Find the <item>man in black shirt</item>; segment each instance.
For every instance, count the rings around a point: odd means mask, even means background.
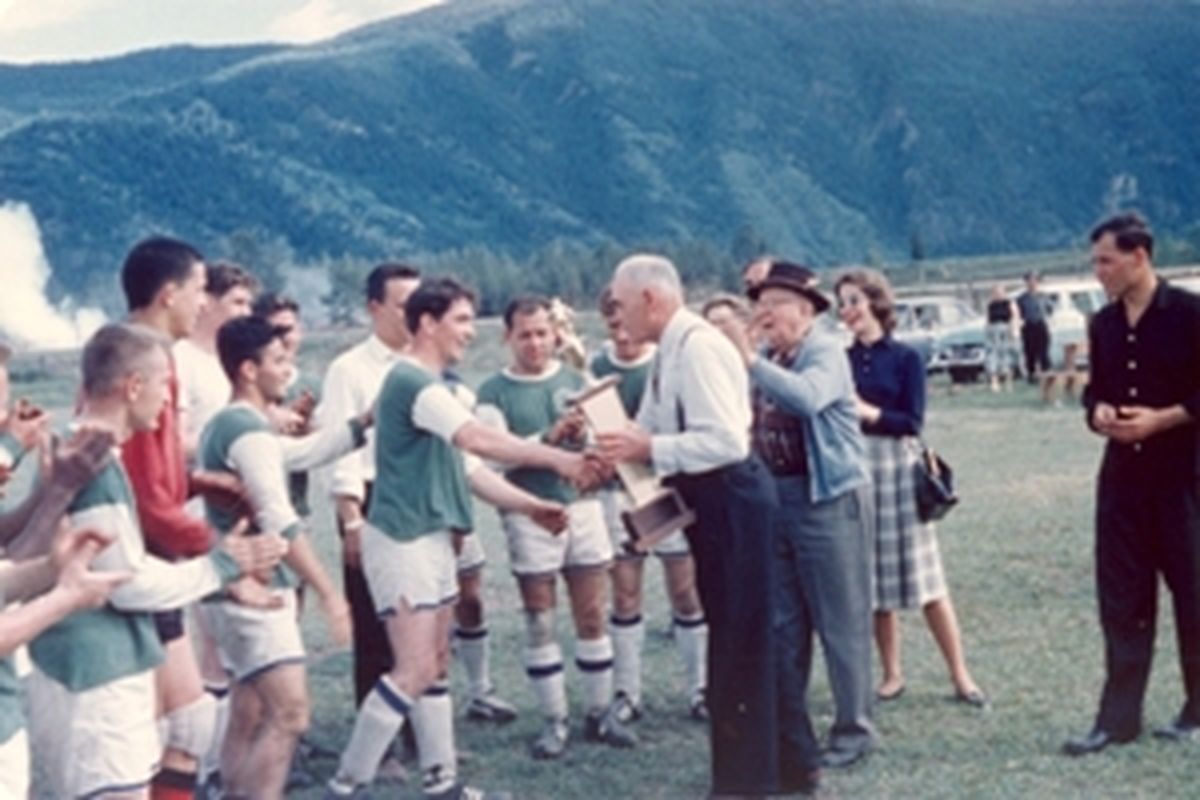
[[[1049,348],[1050,338],[1047,318],[1052,310],[1048,306],[1047,298],[1038,291],[1039,275],[1032,271],[1024,275],[1026,290],[1016,298],[1016,303],[1022,320],[1021,333],[1027,379],[1029,383],[1037,383],[1037,374],[1050,370]]]
[[[1114,302],[1097,313],[1089,331],[1091,379],[1085,398],[1088,426],[1108,440],[1098,479],[1096,514],[1096,573],[1101,623],[1104,635],[1106,678],[1094,727],[1088,735],[1068,741],[1063,750],[1070,755],[1083,755],[1134,739],[1140,732],[1143,700],[1151,665],[1155,632],[1158,574],[1162,575],[1172,595],[1186,702],[1173,722],[1155,731],[1155,736],[1177,740],[1200,737],[1200,497],[1196,484],[1198,429],[1200,414],[1200,299],[1157,278],[1152,265],[1153,236],[1137,214],[1122,214],[1103,222],[1091,233],[1093,270]]]

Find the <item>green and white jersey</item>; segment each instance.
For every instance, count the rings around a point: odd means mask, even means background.
[[[469,531],[473,526],[471,497],[463,455],[452,443],[455,432],[474,419],[441,378],[410,357],[401,357],[390,370],[379,393],[376,410],[376,476],[367,518],[372,526],[398,541],[411,541],[429,533],[445,530]]]
[[[0,658],[0,746],[6,742],[25,726],[25,722],[21,699],[21,686],[15,669],[14,656]]]
[[[516,374],[507,369],[486,380],[479,389],[477,401],[477,416],[487,424],[506,429],[515,435],[526,438],[540,438],[546,434],[567,409],[568,400],[586,385],[581,374],[555,360],[541,376],[527,376]],[[504,473],[510,482],[543,499],[567,503],[574,501],[578,496],[572,486],[552,470],[524,467],[510,467]]]
[[[163,660],[163,650],[150,613],[180,608],[220,589],[223,584],[237,577],[239,569],[229,556],[220,550],[205,556],[171,563],[147,554],[128,479],[117,451],[105,467],[73,500],[66,515],[71,529],[94,529],[111,537],[113,541],[92,562],[93,571],[129,572],[133,577],[113,590],[106,606],[74,613],[39,635],[29,646],[31,657],[39,670],[76,693],[154,668]]]
[[[593,357],[589,365],[589,371],[597,380],[615,374],[619,379],[617,389],[627,415],[631,419],[635,418],[643,396],[655,350],[652,346],[640,357],[631,361],[624,361],[616,356],[611,341],[604,343],[602,350]]]
[[[227,406],[211,418],[201,435],[198,460],[203,469],[234,474],[240,479],[251,501],[257,530],[278,533],[291,540],[302,531],[301,519],[292,502],[289,490],[288,473],[307,470],[338,458],[364,443],[364,431],[357,421],[322,428],[304,437],[277,436],[264,414],[246,401],[238,401]],[[206,515],[211,524],[222,536],[234,527],[238,519],[226,510],[205,500]],[[272,584],[280,587],[295,586],[299,581],[287,566],[281,563],[274,570]]]

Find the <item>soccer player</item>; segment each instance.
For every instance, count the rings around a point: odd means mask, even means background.
[[[626,722],[636,720],[642,714],[641,681],[644,626],[642,615],[644,555],[627,547],[629,539],[620,516],[630,505],[620,485],[609,485],[601,494],[607,527],[612,539],[616,560],[611,572],[613,599],[610,626],[614,652],[614,701],[619,718]],[[680,530],[655,545],[654,551],[662,563],[667,592],[673,611],[673,635],[687,676],[689,713],[697,720],[707,719],[705,699],[707,638],[707,627],[695,585],[695,566],[686,540]],[[599,306],[610,337],[604,348],[590,361],[590,372],[596,379],[615,375],[619,380],[617,390],[627,415],[634,419],[640,405],[655,347],[651,342],[636,342],[622,329],[610,291],[606,287]]]
[[[129,574],[129,580],[116,588],[105,606],[71,615],[36,638],[29,647],[35,668],[26,685],[31,707],[30,732],[36,772],[51,782],[40,795],[57,797],[110,796],[145,798],[163,752],[156,725],[155,668],[164,661],[164,649],[151,613],[181,607],[218,590],[240,575],[271,567],[287,547],[277,535],[227,537],[221,546],[201,556],[168,562],[148,553],[126,470],[114,459],[73,498],[67,513],[71,529],[91,528],[112,540],[91,562],[97,571]],[[171,391],[171,371],[166,341],[143,325],[111,324],[100,329],[84,347],[80,425],[109,428],[119,444],[137,432],[153,430],[160,420]]]
[[[221,780],[228,796],[263,798],[282,797],[296,741],[308,726],[309,709],[303,647],[297,615],[295,587],[299,578],[316,593],[336,643],[349,644],[350,618],[348,606],[318,560],[289,495],[285,474],[325,464],[362,445],[370,413],[303,437],[278,436],[267,418],[268,405],[281,401],[292,373],[292,359],[282,340],[288,330],[253,315],[229,321],[218,331],[217,344],[222,365],[233,387],[233,402],[215,415],[201,435],[199,458],[203,468],[237,475],[249,496],[258,529],[280,531],[291,544],[282,564],[267,578],[276,604],[270,609],[249,609],[229,599],[217,599],[207,604],[204,612],[217,642],[222,661],[236,682],[231,695],[229,725],[221,753]],[[210,521],[218,531],[227,532],[237,524],[233,515],[219,505],[207,504]]]
[[[386,374],[409,345],[410,336],[405,320],[405,303],[420,282],[419,270],[403,264],[387,263],[373,268],[366,280],[366,308],[371,320],[371,336],[336,358],[329,366],[322,389],[322,402],[317,412],[319,426],[330,424],[373,407]],[[354,615],[355,698],[359,705],[382,675],[392,667],[386,632],[371,603],[361,562],[361,537],[375,477],[374,438],[369,434],[367,447],[336,462],[332,477],[332,489],[343,546],[343,584]],[[476,536],[456,534],[459,599],[455,609],[456,652],[467,673],[469,697],[466,713],[468,719],[505,722],[515,719],[515,709],[496,695],[490,676],[488,652],[488,631],[484,618],[482,569],[486,558]],[[461,382],[452,388],[470,394]],[[474,408],[473,396],[465,400],[468,408]]]
[[[569,520],[566,532],[553,536],[521,512],[509,511],[501,515],[510,551],[510,563],[520,591],[526,624],[525,668],[546,722],[530,749],[535,759],[553,759],[562,756],[568,740],[568,712],[561,650],[555,636],[556,578],[561,572],[567,586],[577,637],[574,660],[582,675],[586,711],[584,737],[623,748],[636,745],[636,737],[618,717],[613,701],[613,647],[605,627],[608,573],[613,552],[600,501],[594,496],[580,497],[573,487],[550,470],[517,464],[509,467],[506,476],[512,483],[539,497],[567,505]],[[481,384],[476,411],[481,421],[517,436],[538,439],[553,447],[580,445],[583,419],[578,411],[566,413],[569,398],[584,387],[584,376],[554,358],[555,336],[548,299],[532,296],[514,299],[505,310],[505,340],[512,353],[511,365]]]
[[[381,677],[359,708],[354,728],[328,791],[331,797],[345,797],[371,782],[386,750],[406,720],[414,719],[426,798],[483,798],[482,792],[458,783],[453,733],[452,702],[445,685],[454,602],[458,591],[452,532],[472,529],[471,491],[496,506],[524,513],[552,531],[565,526],[565,508],[515,487],[473,459],[467,464],[462,452],[547,468],[579,481],[592,479],[591,468],[581,455],[512,436],[483,425],[456,399],[442,377],[448,367],[460,361],[474,334],[474,295],[451,278],[424,281],[406,301],[406,323],[413,338],[408,352],[392,367],[380,392],[377,411],[376,483],[362,535],[362,561],[375,607],[385,620],[394,666]]]

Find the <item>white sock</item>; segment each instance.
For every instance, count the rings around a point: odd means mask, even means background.
[[[625,694],[636,707],[641,705],[641,683],[642,653],[645,629],[641,614],[623,620],[614,615],[610,619],[610,633],[614,652],[613,683],[615,692]]]
[[[705,616],[701,613],[692,618],[675,617],[675,638],[677,649],[684,666],[690,693],[694,694],[698,690],[706,688],[707,682],[707,665],[708,631]]]
[[[384,756],[410,712],[413,702],[391,682],[387,675],[381,677],[361,704],[356,717],[353,732],[340,760],[337,779],[356,786],[371,783]]]
[[[216,720],[213,740],[207,752],[200,761],[198,774],[200,781],[206,780],[211,773],[219,770],[220,762],[220,751],[228,727],[230,704],[230,687],[227,685],[205,684],[205,690],[214,697],[216,704]]]
[[[609,636],[605,635],[597,639],[577,641],[575,651],[576,664],[581,672],[585,708],[590,712],[607,708],[612,699],[613,691],[613,644]]]
[[[469,696],[473,698],[487,695],[493,689],[490,678],[488,630],[486,626],[471,629],[459,627],[456,631],[456,654],[467,675]]]
[[[561,651],[557,643],[552,642],[538,647],[526,647],[524,655],[526,671],[540,708],[545,717],[557,720],[566,720],[568,714]]]
[[[409,716],[415,734],[420,765],[422,771],[423,791],[427,794],[435,794],[450,788],[456,781],[457,767],[454,737],[452,701],[446,681],[440,681],[428,690],[412,705]]]

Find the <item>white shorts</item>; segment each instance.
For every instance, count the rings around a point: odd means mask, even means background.
[[[29,794],[30,770],[30,755],[26,730],[20,729],[0,745],[0,800],[24,800]]]
[[[229,600],[201,603],[199,613],[205,615],[208,627],[217,643],[219,658],[223,667],[237,681],[248,681],[268,669],[282,664],[304,662],[305,652],[297,615],[296,591],[291,588],[275,588],[272,593],[282,598],[283,606],[277,609],[250,608]]]
[[[35,668],[27,681],[26,687],[30,710],[29,723],[30,743],[38,777],[47,785],[36,787],[38,796],[73,798],[104,792],[131,791],[147,786],[157,769],[162,749],[155,718],[156,710],[154,671],[149,670],[76,693]]]
[[[430,609],[454,603],[458,598],[457,563],[450,531],[439,531],[423,535],[411,541],[401,541],[394,539],[368,523],[362,530],[362,559],[363,569],[376,611],[381,616],[392,613],[403,600],[412,610]]]
[[[536,523],[527,515],[509,512],[501,515],[508,544],[511,570],[517,577],[550,574],[572,569],[610,566],[613,556],[613,548],[605,525],[602,505],[596,497],[574,501],[568,507],[568,527],[558,534],[553,534]]]
[[[456,560],[456,569],[459,574],[474,572],[483,568],[487,561],[481,538],[476,532],[472,534],[454,534],[454,539],[462,542]]]
[[[612,545],[617,559],[634,559],[645,558],[645,553],[627,551],[624,546],[630,539],[628,532],[620,516],[622,512],[629,510],[633,505],[625,491],[619,489],[602,491],[600,497],[604,509],[605,523],[611,538]],[[673,533],[658,542],[652,549],[654,554],[662,558],[678,558],[690,556],[690,550],[685,536],[681,530]]]

